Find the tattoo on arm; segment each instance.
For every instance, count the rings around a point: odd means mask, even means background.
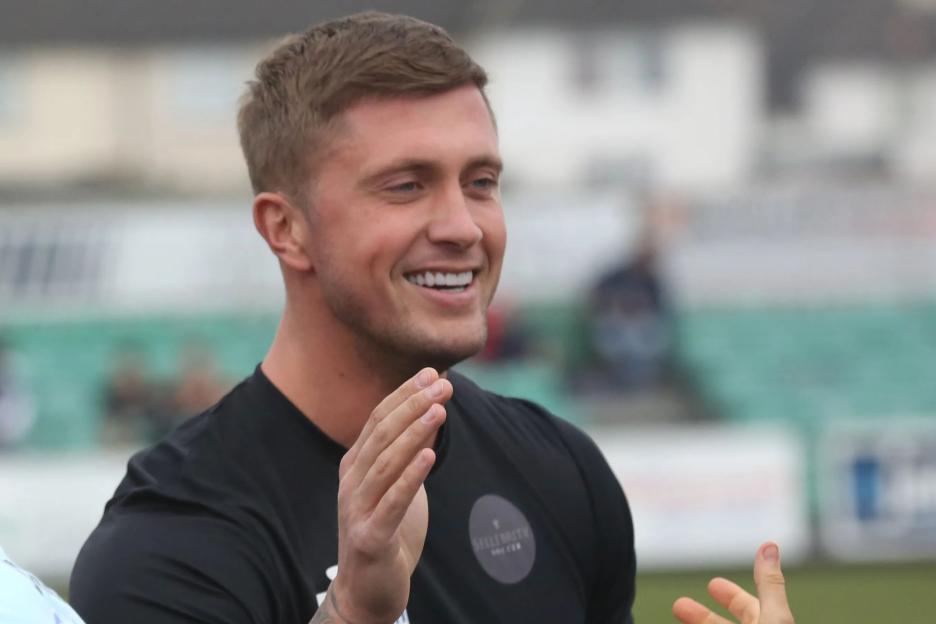
[[[348,621],[341,617],[336,600],[332,592],[330,586],[325,598],[313,617],[308,624],[350,624]]]

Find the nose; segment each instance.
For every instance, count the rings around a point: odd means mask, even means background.
[[[459,184],[447,185],[434,202],[432,218],[428,228],[428,237],[432,242],[454,246],[463,249],[469,248],[480,242],[483,236],[483,232],[476,221],[472,213],[470,199],[466,197],[464,192]]]

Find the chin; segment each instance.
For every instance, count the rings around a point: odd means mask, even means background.
[[[444,351],[428,352],[421,358],[422,366],[429,366],[441,372],[449,369],[461,362],[479,353],[482,349],[474,349],[470,351]]]
[[[411,342],[409,351],[414,360],[419,363],[417,367],[430,366],[440,371],[446,370],[462,361],[474,356],[483,349],[487,337],[486,326],[482,326],[479,330],[464,333],[458,336],[425,336],[418,338]]]
[[[483,336],[479,339],[468,340],[456,342],[440,343],[424,346],[422,357],[425,364],[441,371],[446,370],[459,363],[479,353],[484,347],[486,336]]]

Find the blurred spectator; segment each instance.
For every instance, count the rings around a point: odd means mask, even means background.
[[[172,392],[171,407],[173,413],[172,426],[209,408],[223,396],[230,385],[219,373],[214,355],[208,346],[194,341],[187,344],[182,352],[179,368],[178,379]]]
[[[36,415],[36,408],[34,402],[21,378],[21,369],[17,366],[12,348],[0,339],[0,450],[4,450],[15,446],[23,440],[32,428]]]
[[[154,433],[165,429],[167,417],[160,398],[160,389],[150,376],[143,352],[137,345],[126,343],[119,348],[110,377],[105,385],[104,392],[105,415],[103,437],[105,443],[112,445],[136,445],[152,438]]]
[[[647,228],[635,253],[630,259],[613,268],[599,278],[590,292],[587,304],[587,322],[589,338],[594,360],[578,384],[582,390],[642,391],[658,386],[666,376],[672,339],[672,325],[665,290],[659,273],[657,243],[652,228]]]

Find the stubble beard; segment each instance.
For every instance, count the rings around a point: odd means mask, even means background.
[[[447,370],[456,364],[479,353],[484,347],[487,337],[487,324],[485,312],[481,312],[477,321],[478,327],[467,336],[458,335],[449,339],[441,334],[445,329],[436,326],[427,331],[421,329],[408,308],[404,312],[404,318],[382,318],[350,293],[326,289],[325,297],[334,317],[351,331],[357,355],[371,367],[399,379],[405,379],[427,365],[441,372]]]

